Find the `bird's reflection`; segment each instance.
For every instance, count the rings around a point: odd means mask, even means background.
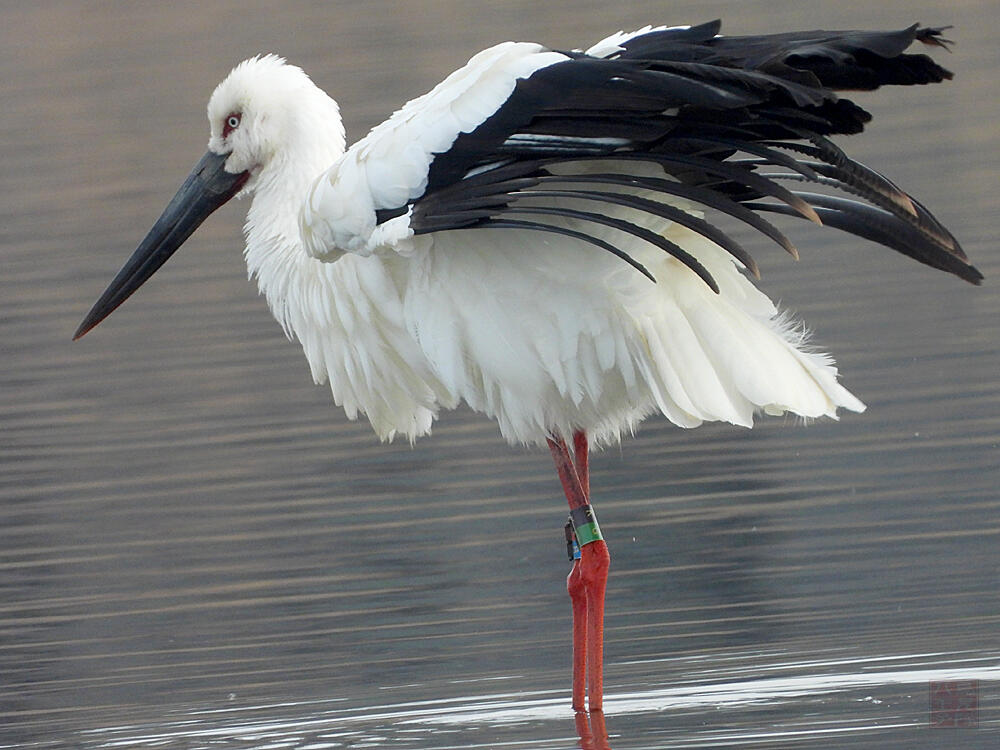
[[[603,711],[594,711],[589,713],[579,710],[575,715],[575,724],[579,742],[579,747],[583,750],[611,750],[607,733],[605,716]]]

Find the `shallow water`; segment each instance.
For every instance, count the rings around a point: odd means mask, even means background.
[[[200,154],[205,142],[204,101],[231,64],[257,51],[279,50],[339,98],[353,138],[484,47],[502,38],[528,38],[569,48],[623,27],[724,17],[730,33],[813,26],[899,26],[914,21],[955,24],[954,83],[863,98],[877,119],[850,150],[915,192],[955,232],[988,279],[979,289],[831,231],[787,225],[804,258],[798,265],[759,243],[764,288],[809,322],[869,411],[832,424],[770,419],[751,432],[716,424],[685,432],[653,419],[621,449],[594,457],[594,492],[613,555],[607,621],[607,729],[610,747],[995,747],[1000,726],[998,518],[1000,297],[995,291],[1000,59],[986,3],[893,3],[826,6],[754,1],[737,4],[512,2],[475,8],[461,3],[300,4],[279,12],[270,4],[5,4],[0,40],[2,222],[0,436],[0,747],[597,748],[568,708],[569,609],[564,592],[563,501],[547,455],[504,447],[491,423],[465,411],[444,415],[430,440],[380,447],[367,426],[345,421],[247,283],[239,252],[243,205],[220,210],[142,292],[80,343],[69,343],[74,328]],[[931,728],[931,684],[978,680],[978,728]]]

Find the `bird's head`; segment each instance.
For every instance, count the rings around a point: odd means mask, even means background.
[[[240,63],[216,88],[209,101],[208,112],[210,135],[207,152],[196,165],[147,235],[79,326],[73,339],[78,339],[98,324],[153,275],[211,213],[235,196],[253,193],[263,181],[289,163],[291,154],[298,149],[300,158],[322,159],[343,148],[343,132],[336,103],[314,84],[302,70],[272,54],[252,58]],[[310,153],[317,143],[328,145],[322,153]]]
[[[314,141],[312,134],[318,131],[329,133],[341,141],[339,112],[335,103],[313,83],[304,71],[275,55],[265,55],[248,59],[236,66],[214,91],[208,103],[208,116],[210,128],[209,152],[225,157],[225,172],[232,174],[247,173],[247,182],[242,192],[253,192],[261,173],[288,155],[289,151]]]

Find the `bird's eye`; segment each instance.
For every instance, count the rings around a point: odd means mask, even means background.
[[[223,137],[227,136],[240,125],[241,119],[241,113],[232,113],[226,117],[223,132]]]

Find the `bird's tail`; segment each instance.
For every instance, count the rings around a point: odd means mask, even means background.
[[[838,372],[831,357],[810,346],[805,328],[783,313],[740,272],[720,247],[690,235],[689,230],[672,226],[669,234],[683,241],[719,281],[723,293],[717,296],[690,274],[666,274],[659,269],[662,282],[651,289],[647,300],[635,299],[642,316],[637,318],[644,350],[634,357],[659,409],[676,424],[690,428],[706,421],[724,421],[750,427],[757,411],[773,415],[791,413],[805,418],[836,417],[839,407],[860,413],[866,406],[837,381]]]

